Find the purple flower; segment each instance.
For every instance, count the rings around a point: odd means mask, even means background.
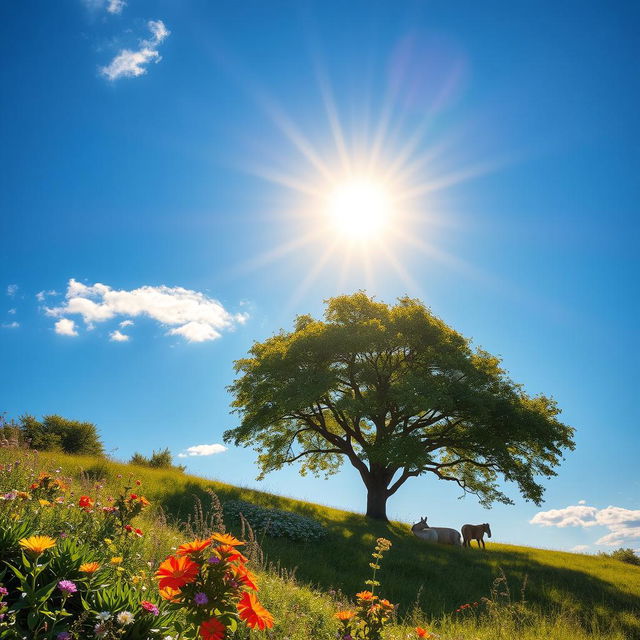
[[[204,605],[208,603],[208,598],[206,594],[202,592],[200,592],[195,594],[194,598],[194,602],[198,605]]]
[[[56,636],[56,640],[71,640],[72,638],[71,633],[64,631],[65,632],[61,632]]]
[[[208,558],[207,562],[211,564],[216,564],[220,563],[220,558],[219,558],[216,556],[212,556]]]
[[[8,595],[8,591],[5,587],[1,586],[0,587],[0,597]]]
[[[58,587],[65,595],[69,595],[74,593],[77,591],[77,587],[73,581],[67,580],[63,580],[58,583]]]

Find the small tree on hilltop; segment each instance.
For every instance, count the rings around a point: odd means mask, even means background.
[[[471,342],[439,320],[418,300],[402,297],[394,307],[380,303],[361,293],[328,299],[324,322],[306,315],[297,317],[294,331],[280,333],[252,346],[249,357],[234,363],[239,376],[229,388],[234,397],[233,406],[242,418],[239,427],[224,432],[225,441],[257,449],[261,476],[295,461],[301,461],[301,473],[334,474],[345,459],[357,469],[367,489],[367,516],[386,520],[386,502],[409,478],[430,473],[443,480],[455,482],[464,492],[476,495],[485,507],[494,502],[513,503],[498,487],[499,478],[516,483],[523,497],[540,505],[544,488],[535,480],[537,476],[552,477],[565,449],[574,449],[573,429],[558,421],[559,410],[554,400],[545,396],[530,397],[501,368],[499,359],[480,349],[471,349]]]

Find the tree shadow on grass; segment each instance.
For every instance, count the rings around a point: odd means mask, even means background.
[[[492,583],[504,572],[513,601],[520,599],[522,586],[526,579],[525,599],[529,605],[547,615],[571,614],[589,630],[595,620],[602,628],[619,629],[632,638],[640,638],[640,593],[630,593],[611,582],[579,568],[551,566],[531,557],[524,552],[486,547],[488,551],[430,544],[415,538],[406,524],[373,522],[363,516],[246,489],[211,483],[208,487],[214,490],[222,502],[239,499],[263,506],[288,510],[314,519],[327,526],[328,534],[322,541],[300,542],[258,534],[267,561],[295,572],[299,580],[325,590],[334,589],[350,595],[367,587],[363,582],[370,577],[371,554],[377,537],[389,538],[393,545],[383,560],[378,578],[382,584],[380,594],[399,605],[401,614],[418,605],[426,615],[437,617],[445,613],[451,614],[462,604],[475,602],[489,596]],[[192,512],[197,497],[207,509],[210,503],[206,485],[191,482],[173,487],[167,486],[159,501],[172,520],[185,521]],[[421,590],[420,603],[415,602]]]

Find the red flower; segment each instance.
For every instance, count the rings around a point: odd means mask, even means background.
[[[215,617],[203,622],[200,626],[199,631],[200,637],[204,640],[224,640],[226,627]]]
[[[144,534],[143,533],[141,529],[137,528],[134,531],[135,534],[139,537],[143,537]]]
[[[89,509],[93,507],[94,505],[94,501],[88,496],[84,495],[80,497],[79,502],[79,507],[83,508],[84,509]]]
[[[249,592],[244,592],[237,606],[240,618],[246,622],[247,626],[253,629],[258,628],[262,630],[273,627],[274,621],[273,615],[261,605],[254,594]]]
[[[144,600],[140,603],[142,608],[156,616],[159,615],[159,610],[157,606],[149,601]]]
[[[238,567],[230,567],[235,579],[240,582],[246,587],[255,591],[259,590],[255,582],[256,578],[254,574],[244,567],[240,566]]]
[[[421,638],[430,638],[431,636],[430,632],[424,628],[418,627],[415,630],[418,637]]]
[[[199,571],[199,565],[186,557],[181,557],[169,556],[159,567],[156,576],[159,581],[159,588],[162,589],[169,587],[173,589],[180,589],[185,585],[195,581]]]
[[[214,548],[214,550],[219,557],[229,562],[233,562],[238,560],[242,563],[246,563],[248,559],[240,552],[234,547],[230,545],[220,545]]]

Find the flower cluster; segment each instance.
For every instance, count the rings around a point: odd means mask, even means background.
[[[339,639],[344,640],[380,640],[385,626],[395,610],[395,606],[387,600],[379,598],[374,592],[375,587],[381,585],[375,578],[384,553],[391,547],[391,542],[383,538],[378,538],[372,556],[374,560],[369,564],[373,571],[373,577],[364,583],[370,585],[372,590],[366,590],[356,594],[356,605],[354,609],[339,611],[334,615],[340,624]]]
[[[198,539],[180,546],[174,555],[168,557],[160,566],[156,574],[161,597],[185,614],[187,621],[198,628],[199,637],[203,640],[224,640],[227,630],[234,631],[239,618],[251,629],[271,628],[274,623],[273,617],[260,603],[255,594],[258,589],[255,576],[246,567],[247,558],[237,548],[245,544],[230,534],[214,533],[211,537],[203,540]]]
[[[474,607],[475,608],[479,606],[479,602],[475,602],[471,603],[467,603],[462,605],[455,610],[455,613],[465,613],[469,611],[472,611]]]
[[[223,508],[226,522],[238,522],[241,513],[256,532],[263,532],[272,537],[284,537],[296,541],[312,541],[321,539],[327,535],[327,531],[325,527],[313,519],[288,511],[272,508],[263,507],[241,500],[230,500],[225,503]]]

